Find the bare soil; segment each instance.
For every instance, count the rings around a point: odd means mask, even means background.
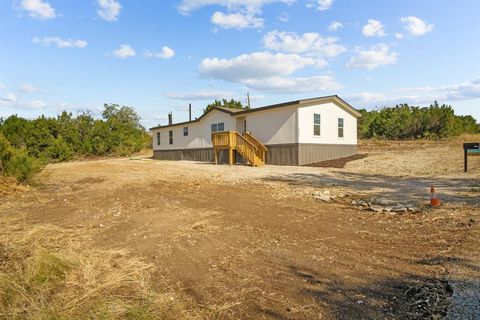
[[[480,213],[480,156],[471,160],[469,173],[463,173],[463,152],[457,142],[362,142],[361,153],[368,153],[368,157],[347,162],[343,168],[265,166],[258,168],[189,162],[158,161],[143,157],[76,162],[49,165],[37,177],[37,187],[2,197],[0,212],[5,216],[14,217],[31,226],[50,225],[91,234],[95,246],[101,250],[121,249],[156,266],[153,281],[160,291],[166,286],[194,301],[195,308],[208,309],[215,319],[398,319],[441,318],[468,292],[461,288],[456,293],[454,282],[463,284],[469,291],[480,266],[479,258],[464,248],[478,248],[479,238],[470,236],[479,229]],[[357,209],[350,201],[366,196],[411,201],[424,209],[421,213],[398,215],[381,214]],[[427,207],[431,184],[436,187],[444,203],[438,210]],[[340,196],[331,202],[315,201],[312,193],[327,190]]]

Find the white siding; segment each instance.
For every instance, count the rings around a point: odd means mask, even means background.
[[[225,112],[217,111],[212,111],[198,122],[158,129],[153,130],[153,150],[191,149],[192,148],[205,148],[212,147],[211,140],[211,124],[215,123],[224,122],[224,128],[226,131],[231,130],[235,130],[234,118]],[[169,131],[173,130],[173,144],[169,145]],[[183,127],[189,127],[189,132],[188,136],[183,136]],[[157,132],[160,132],[161,136],[161,145],[157,145]]]
[[[211,124],[223,122],[225,131],[237,130],[236,119],[240,117],[245,117],[247,122],[246,129],[251,132],[253,136],[266,145],[301,143],[336,144],[348,144],[353,145],[357,144],[357,119],[352,115],[334,103],[324,103],[319,105],[300,107],[296,106],[275,108],[232,116],[222,111],[214,110],[199,121],[188,124],[153,130],[153,149],[158,150],[204,148],[211,148]],[[313,136],[313,113],[321,114],[321,136]],[[338,137],[338,118],[344,118],[344,138]],[[174,131],[174,144],[169,144],[169,130]],[[161,145],[157,146],[156,135],[157,131],[161,133]],[[183,136],[183,130],[185,126],[189,126],[189,136]]]
[[[263,143],[268,145],[271,144],[281,144],[296,143],[296,134],[295,130],[296,126],[296,116],[297,106],[291,107],[283,107],[275,109],[269,109],[262,111],[244,114],[238,116],[246,116],[247,125],[246,126],[246,130],[251,132],[253,136]]]
[[[333,144],[357,144],[357,119],[342,108],[333,103],[327,103],[313,106],[301,107],[298,109],[299,125],[299,135],[298,139],[299,143],[310,143]],[[314,115],[316,113],[321,115],[321,132],[320,136],[315,136],[313,131]],[[339,139],[338,135],[338,118],[344,118],[344,137]]]

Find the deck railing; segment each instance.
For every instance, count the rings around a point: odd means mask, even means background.
[[[212,140],[215,156],[215,163],[218,163],[218,150],[225,149],[229,149],[229,163],[233,165],[233,151],[235,150],[245,158],[252,165],[256,166],[265,164],[265,152],[268,149],[250,134],[241,135],[235,131],[224,131],[222,132],[218,132],[212,133]]]
[[[265,155],[267,150],[268,150],[266,146],[264,145],[254,137],[252,136],[250,132],[245,132],[244,135],[245,139],[251,143],[256,146],[256,156],[262,160],[264,163],[265,161]]]

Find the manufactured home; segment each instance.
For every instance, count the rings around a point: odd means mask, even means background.
[[[254,165],[270,164],[277,165],[303,165],[350,156],[357,152],[357,120],[362,114],[337,95],[293,101],[251,109],[235,109],[215,107],[197,119],[174,124],[170,113],[169,124],[152,128],[153,148],[154,158],[162,160],[184,160],[216,162],[245,162]]]

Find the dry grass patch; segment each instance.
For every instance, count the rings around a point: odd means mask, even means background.
[[[92,249],[88,235],[71,230],[67,230],[52,226],[30,226],[11,221],[3,224],[0,236],[0,319],[198,319],[207,316],[201,311],[192,309],[192,304],[168,290],[159,294],[153,287],[151,276],[154,269],[152,265],[131,257],[124,251],[109,251]]]

